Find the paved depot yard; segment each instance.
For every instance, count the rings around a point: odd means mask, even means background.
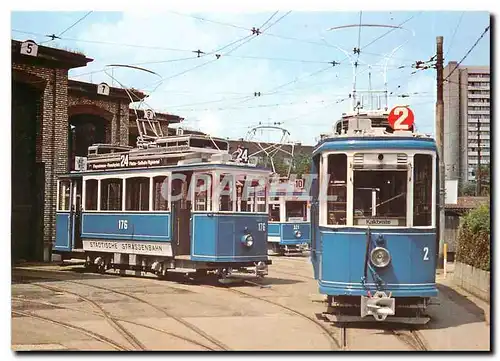
[[[265,350],[443,350],[490,350],[489,305],[462,291],[452,289],[450,280],[438,275],[440,293],[439,304],[428,308],[433,321],[418,331],[418,337],[408,331],[388,329],[382,325],[350,326],[346,331],[345,347],[341,329],[324,320],[320,315],[327,307],[318,291],[307,256],[299,257],[274,257],[267,277],[258,283],[268,286],[263,288],[250,282],[240,282],[226,286],[208,280],[186,281],[182,276],[173,276],[168,280],[160,280],[150,276],[136,277],[122,277],[110,273],[104,275],[83,273],[81,266],[60,267],[55,265],[18,267],[13,270],[12,293],[12,349],[17,350]]]

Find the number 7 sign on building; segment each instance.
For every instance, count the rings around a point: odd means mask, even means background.
[[[388,117],[388,121],[392,129],[397,130],[410,130],[414,123],[414,115],[412,111],[409,107],[405,106],[395,106],[390,112]]]

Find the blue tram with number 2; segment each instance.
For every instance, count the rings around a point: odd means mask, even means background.
[[[363,321],[372,315],[375,320],[414,323],[426,323],[430,319],[424,314],[431,298],[438,295],[435,280],[437,246],[437,169],[438,161],[435,141],[429,137],[410,130],[405,131],[393,130],[388,126],[386,114],[373,112],[346,115],[336,124],[336,133],[330,136],[324,136],[313,151],[313,173],[318,176],[312,187],[312,235],[311,258],[320,293],[327,295],[329,318],[337,322]]]
[[[235,271],[255,272],[257,276],[264,276],[270,263],[267,254],[267,229],[268,221],[266,189],[271,172],[230,158],[227,141],[199,135],[180,135],[154,139],[153,146],[136,148],[96,145],[90,147],[86,169],[60,176],[58,181],[55,252],[61,254],[63,259],[84,258],[87,266],[101,272],[111,269],[146,271],[165,276],[168,270],[180,269],[204,274],[212,271],[223,278]]]

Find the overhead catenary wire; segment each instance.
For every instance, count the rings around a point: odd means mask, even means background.
[[[52,39],[45,42],[42,42],[41,44],[49,42],[54,40],[55,39],[60,39],[61,36],[89,16],[93,11],[88,11],[84,16],[80,18],[75,22],[67,28],[61,32],[56,35],[55,34],[49,35],[45,35],[50,38]]]
[[[443,82],[448,80],[448,79],[454,72],[462,63],[468,56],[477,45],[484,36],[490,29],[490,26],[492,25],[488,25],[480,36],[472,46],[466,53],[462,58],[452,70],[443,80]]]
[[[461,23],[462,20],[465,13],[465,11],[462,12],[457,24],[453,33],[450,41],[450,45],[447,51],[444,56],[445,60],[453,45],[454,40]]]

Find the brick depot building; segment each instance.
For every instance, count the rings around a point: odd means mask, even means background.
[[[55,236],[55,223],[57,175],[65,173],[73,169],[75,156],[86,156],[88,146],[95,143],[107,143],[123,145],[134,145],[138,134],[134,112],[129,109],[130,99],[123,89],[109,87],[109,94],[103,95],[97,93],[97,85],[68,79],[68,70],[83,67],[93,60],[82,54],[37,45],[30,41],[23,42],[12,40],[11,46],[12,56],[12,116],[12,173],[11,177],[12,191],[11,248],[12,260],[49,261]],[[179,123],[183,118],[167,114],[157,114],[157,118],[163,123],[164,134],[168,131],[168,123]],[[146,96],[136,90],[135,95],[139,98]]]

